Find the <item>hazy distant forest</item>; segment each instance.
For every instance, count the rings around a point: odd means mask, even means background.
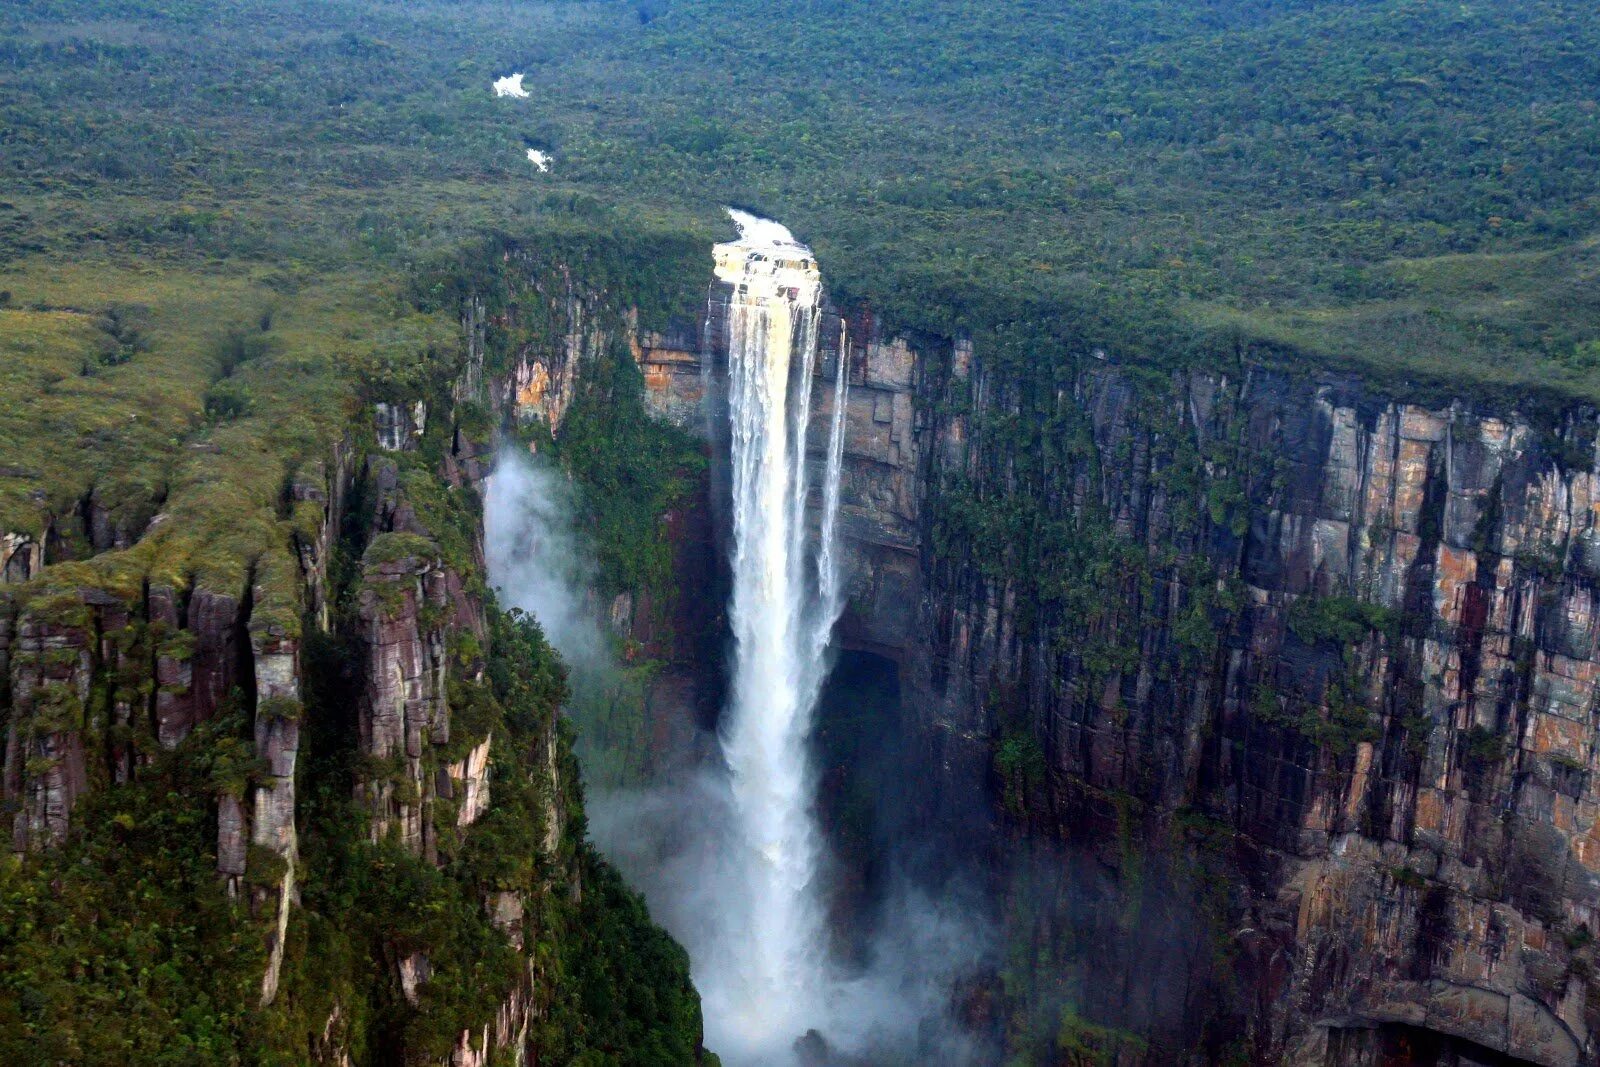
[[[1505,3],[1431,0],[1142,0],[738,4],[712,0],[564,3],[119,2],[25,2],[0,13],[0,96],[6,181],[0,240],[8,257],[103,247],[108,255],[166,252],[190,264],[273,260],[311,272],[414,264],[482,228],[713,232],[719,203],[741,203],[782,217],[829,262],[832,285],[917,324],[999,326],[1081,307],[1124,322],[1129,348],[1173,353],[1218,331],[1418,375],[1440,372],[1596,393],[1600,358],[1592,346],[1600,189],[1600,22],[1582,0]],[[494,99],[490,80],[523,70],[528,100]],[[551,173],[537,174],[524,157],[529,145],[554,156]]]

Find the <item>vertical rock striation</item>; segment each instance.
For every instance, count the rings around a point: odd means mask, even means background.
[[[439,376],[376,369],[350,386],[348,411],[363,411],[320,456],[299,421],[284,429],[287,452],[246,470],[247,490],[219,478],[200,483],[237,522],[203,527],[180,500],[111,508],[91,494],[32,533],[0,532],[0,810],[18,859],[11,915],[67,915],[77,927],[58,937],[12,922],[7,943],[31,961],[49,997],[5,1017],[6,1036],[48,1034],[54,1004],[143,1004],[156,1019],[129,1032],[202,1039],[300,1062],[566,1062],[600,1046],[626,1057],[646,1046],[676,1063],[701,1059],[699,1006],[682,955],[584,840],[580,784],[561,714],[564,670],[534,624],[495,610],[484,580],[480,489],[500,426],[559,428],[587,367],[620,354],[622,313],[563,267],[524,253],[489,268],[528,271],[551,297],[514,307],[461,283],[464,353],[443,345],[418,355]],[[91,895],[59,908],[36,889],[101,871],[128,871],[128,901]],[[132,960],[172,973],[125,1001],[109,976]],[[580,994],[601,976],[627,1006],[600,1014]],[[213,997],[211,1005],[174,1004],[173,988]],[[93,941],[101,925],[139,935]]]
[[[1188,811],[1216,818],[1263,849],[1269,874],[1250,903],[1291,968],[1257,973],[1257,1046],[1313,1059],[1332,1040],[1351,1056],[1357,1035],[1405,1025],[1550,1065],[1585,1062],[1600,1015],[1587,944],[1600,894],[1595,848],[1595,683],[1600,655],[1591,542],[1596,537],[1594,412],[1576,412],[1542,432],[1516,413],[1403,404],[1369,396],[1356,382],[1297,381],[1246,367],[1235,377],[1190,372],[1156,385],[1097,360],[1048,395],[1029,391],[956,351],[919,398],[934,412],[924,432],[923,627],[933,638],[912,651],[914,702],[952,788],[947,797],[973,797],[1000,767],[994,748],[1008,731],[1023,730],[1041,747],[1048,775],[1026,816],[1046,831],[1104,822],[1108,805],[1160,824]],[[994,427],[1034,419],[1047,430],[1006,437]],[[1235,944],[1263,936],[1254,925],[1231,932]],[[1055,449],[1042,464],[1016,450]],[[1042,539],[1044,551],[1026,551],[1017,538]]]

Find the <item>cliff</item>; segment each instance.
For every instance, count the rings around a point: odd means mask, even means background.
[[[850,375],[842,527],[851,581],[841,643],[893,664],[912,817],[950,861],[984,866],[1008,962],[961,991],[962,1015],[1016,1051],[1078,1049],[1131,1061],[1348,1063],[1503,1056],[1536,1065],[1590,1063],[1600,1011],[1592,934],[1600,885],[1593,706],[1597,656],[1596,412],[1465,398],[1421,401],[1240,348],[1229,366],[1163,368],[1062,338],[902,336],[871,311],[829,312],[822,323],[811,438],[825,441],[835,373]],[[2,561],[6,817],[17,854],[5,898],[11,940],[32,991],[0,1019],[7,1042],[56,1037],[58,1058],[92,1060],[196,1039],[174,1004],[227,984],[250,994],[224,1007],[231,1040],[265,1041],[315,1060],[480,1061],[495,1049],[575,1053],[596,1024],[578,994],[583,974],[631,975],[666,996],[651,1026],[694,1051],[699,1028],[682,958],[586,846],[558,667],[538,632],[494,609],[485,589],[478,496],[497,428],[570,472],[601,564],[599,595],[638,687],[609,711],[628,756],[611,774],[648,777],[703,747],[722,685],[720,302],[704,307],[704,248],[667,250],[653,275],[612,274],[572,253],[495,244],[419,303],[424,314],[458,316],[464,344],[363,368],[355,423],[328,422],[319,446],[229,497],[225,444],[196,437],[192,473],[163,495],[111,508],[92,490],[6,536]],[[168,964],[173,987],[139,987],[142,1024],[113,1036],[44,1022],[126,994],[115,970]],[[150,946],[129,932],[154,920],[173,930]],[[100,960],[85,984],[73,960]]]
[[[959,853],[994,860],[995,904],[1011,948],[1034,959],[995,978],[1010,1045],[1075,1041],[1136,1058],[1359,1063],[1379,1055],[1512,1055],[1523,1063],[1576,1064],[1590,1057],[1600,997],[1591,978],[1595,891],[1592,754],[1595,413],[1468,402],[1407,403],[1348,377],[1286,374],[1267,354],[1240,349],[1233,367],[1159,371],[1085,344],[1056,358],[1006,337],[902,337],[873,313],[828,313],[822,325],[812,440],[824,440],[837,368],[851,375],[842,529],[848,548],[851,602],[840,628],[844,645],[893,660],[921,789],[916,803]],[[673,546],[652,568],[619,554],[601,572],[619,632],[662,664],[625,742],[643,751],[686,746],[715,698],[716,594],[717,516],[723,512],[720,299],[699,315],[641,316],[627,295],[511,248],[462,305],[474,360],[464,379],[490,381],[530,445],[582,464],[596,399],[614,420],[633,403],[614,368],[623,351],[638,368],[643,408],[708,442],[709,472],[627,519]],[[579,486],[612,484],[619,470],[597,463],[576,470]],[[600,524],[602,552],[629,540]],[[643,452],[621,464],[640,476]]]
[[[932,535],[946,539],[948,556],[929,569],[927,618],[937,636],[917,676],[937,702],[932,731],[950,738],[973,774],[985,740],[1019,722],[1042,748],[1048,773],[1028,817],[1063,828],[1124,797],[1149,821],[1180,811],[1213,817],[1263,848],[1272,873],[1250,904],[1261,926],[1231,932],[1235,944],[1278,964],[1252,975],[1265,1010],[1251,1024],[1257,1049],[1310,1059],[1322,1041],[1347,1047],[1382,1023],[1422,1028],[1540,1063],[1580,1063],[1590,1055],[1596,1007],[1588,942],[1596,900],[1592,786],[1593,590],[1585,549],[1592,534],[1593,414],[1576,412],[1554,433],[1541,434],[1516,415],[1415,407],[1365,396],[1353,383],[1292,382],[1242,366],[1234,378],[1196,374],[1141,388],[1113,367],[1090,367],[1035,414],[1050,420],[1068,406],[1091,447],[1000,494],[992,488],[1017,469],[993,437],[973,439],[970,423],[1015,406],[979,366],[967,378],[977,402],[929,427]],[[1049,549],[982,562],[995,536],[983,511],[1034,493],[1024,524],[1060,523],[1078,551],[1053,575]],[[1102,605],[1052,594],[1050,581],[1079,582],[1100,573]],[[945,395],[964,381],[952,367]]]
[[[1592,937],[1600,888],[1595,771],[1597,413],[1451,402],[1421,405],[1378,394],[1351,378],[1288,375],[1246,349],[1231,369],[1162,371],[1118,362],[1092,346],[1059,361],[991,339],[902,338],[870,313],[843,321],[850,387],[843,523],[852,578],[842,641],[898,662],[904,718],[931,784],[919,803],[965,852],[1001,859],[999,902],[1009,941],[1046,961],[1000,982],[1027,1030],[1152,1062],[1239,1055],[1261,1062],[1367,1063],[1375,1056],[1511,1055],[1518,1063],[1590,1063],[1600,1010]],[[709,370],[720,366],[715,295],[698,360],[682,338],[641,335],[635,345],[656,412],[692,428]],[[841,337],[837,315],[825,321],[813,416],[825,427]]]
[[[460,335],[434,333],[429,348],[368,360],[330,386],[325,423],[305,423],[304,354],[263,352],[248,372],[263,390],[195,433],[196,475],[181,475],[142,527],[115,533],[88,496],[77,511],[50,510],[6,538],[0,590],[0,714],[6,735],[2,801],[14,857],[0,871],[0,1054],[12,1062],[236,1062],[241,1055],[320,1063],[568,1062],[599,1046],[625,1056],[645,1047],[675,1063],[701,1060],[699,1010],[684,956],[586,842],[579,774],[562,714],[566,672],[533,620],[497,608],[484,577],[480,496],[498,428],[494,400],[527,392],[516,380],[487,375]],[[295,454],[285,455],[270,430],[252,449],[237,435],[263,423],[292,427]],[[287,379],[280,407],[265,383]],[[616,1002],[595,1000],[593,988],[614,990]]]
[[[609,623],[608,649],[572,708],[588,780],[603,788],[654,780],[715,748],[709,732],[721,702],[722,624],[727,584],[722,524],[713,502],[720,473],[717,452],[703,441],[717,394],[698,356],[702,328],[693,315],[703,302],[704,247],[693,243],[617,250],[572,248],[553,258],[546,250],[504,242],[487,258],[491,267],[457,279],[453,295],[468,336],[469,365],[464,380],[486,381],[490,404],[506,416],[507,438],[561,472],[568,484],[579,553],[593,566],[590,613]],[[621,264],[650,277],[613,277]],[[666,418],[656,406],[661,401],[673,405]]]

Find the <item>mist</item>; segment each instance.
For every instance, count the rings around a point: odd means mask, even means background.
[[[503,606],[523,610],[537,619],[548,641],[575,671],[591,671],[609,666],[610,655],[606,636],[592,605],[595,571],[592,555],[580,549],[574,528],[572,490],[568,481],[543,458],[503,448],[486,485],[484,522],[486,556],[490,577]]]
[[[789,1064],[801,1067],[878,1067],[934,1063],[953,1066],[998,1063],[998,1051],[959,1019],[957,992],[964,981],[993,970],[997,955],[998,933],[987,917],[993,909],[975,879],[951,878],[937,889],[921,886],[906,872],[895,869],[881,903],[856,928],[834,932],[836,939],[865,945],[852,962],[829,957],[814,1018],[795,1034],[741,1033],[718,1015],[719,968],[735,966],[737,946],[727,944],[726,931],[743,929],[746,864],[737,858],[740,836],[725,770],[709,767],[685,781],[654,789],[616,791],[588,797],[590,829],[595,841],[635,888],[644,893],[654,918],[689,950],[697,986],[702,991],[708,1045],[730,1067]]]
[[[573,489],[562,473],[544,458],[505,449],[487,483],[485,507],[486,554],[491,580],[503,605],[529,612],[570,667],[572,717],[588,785],[586,804],[592,840],[646,898],[653,917],[687,949],[702,998],[708,1046],[731,1067],[757,1064],[850,1067],[937,1062],[954,1065],[996,1062],[994,1052],[971,1035],[956,1016],[954,991],[967,976],[993,967],[996,939],[975,881],[948,879],[934,891],[895,866],[868,912],[833,924],[824,941],[853,946],[847,961],[819,946],[823,973],[806,1017],[792,1033],[740,1031],[723,1000],[737,974],[742,948],[734,939],[750,925],[750,846],[739,824],[729,772],[714,738],[703,734],[698,759],[675,762],[666,778],[645,786],[597,769],[618,766],[628,741],[608,728],[617,703],[639,698],[637,692],[621,693],[627,670],[612,653],[613,636],[601,620],[595,563],[576,528]],[[819,865],[811,891],[818,900],[828,899],[838,865],[830,860]],[[908,824],[902,813],[882,810],[877,820],[897,838]],[[880,809],[899,806],[880,797]]]

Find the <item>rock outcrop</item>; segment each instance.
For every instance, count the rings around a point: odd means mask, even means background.
[[[360,754],[367,768],[356,788],[371,812],[370,837],[376,843],[394,834],[410,851],[436,858],[437,805],[449,805],[454,812],[446,824],[467,827],[488,807],[489,735],[463,738],[452,727],[450,687],[452,672],[475,685],[482,682],[482,664],[470,656],[451,657],[451,643],[468,639],[474,648],[487,637],[482,600],[467,590],[466,568],[482,572],[482,544],[474,540],[465,559],[449,560],[408,495],[403,477],[392,461],[374,458],[365,471],[364,492],[373,502],[371,528],[364,557],[356,610],[365,660],[358,712]]]
[[[538,279],[563,278],[546,306],[513,307],[470,292],[461,304],[466,352],[442,344],[417,355],[438,376],[370,367],[331,411],[362,414],[321,426],[342,436],[319,445],[305,421],[286,421],[284,453],[237,459],[209,440],[190,446],[202,458],[182,498],[160,487],[105,506],[92,491],[30,532],[0,532],[0,808],[17,862],[5,907],[24,917],[56,907],[39,888],[125,870],[128,900],[67,902],[50,913],[84,925],[51,936],[37,918],[8,925],[7,945],[32,959],[55,997],[6,1016],[7,1037],[47,1034],[56,1003],[138,1003],[172,1033],[300,1062],[565,1062],[601,1046],[627,1057],[634,1043],[681,1063],[700,1060],[699,1012],[684,958],[584,839],[580,782],[560,708],[567,692],[563,666],[534,623],[494,608],[484,566],[481,489],[503,427],[559,429],[587,366],[626,358],[616,312],[547,262]],[[171,975],[142,1001],[107,992],[119,974],[147,964]],[[580,994],[602,972],[630,1006],[600,1018]],[[193,501],[205,497],[206,517],[225,512],[228,522],[197,522]],[[646,595],[639,610],[642,634],[657,618]],[[69,946],[96,940],[93,963]],[[138,936],[92,935],[103,924]]]
[[[1387,396],[1349,377],[1284,374],[1244,351],[1230,368],[1152,372],[1087,345],[1056,358],[998,350],[996,340],[901,336],[872,313],[827,313],[822,324],[811,439],[825,441],[835,374],[850,376],[841,530],[850,580],[841,640],[896,663],[925,822],[999,873],[1001,920],[1102,1023],[1134,1034],[1152,1059],[1244,1055],[1260,1062],[1370,1063],[1384,1056],[1502,1055],[1553,1067],[1594,1062],[1600,1015],[1594,932],[1599,916],[1600,461],[1596,411]],[[487,471],[488,434],[449,421],[450,403],[558,432],[592,363],[605,352],[632,351],[655,413],[710,440],[711,467],[691,506],[667,518],[682,596],[665,615],[643,590],[616,597],[609,614],[631,649],[667,664],[652,683],[660,737],[706,715],[719,634],[720,310],[652,332],[619,299],[513,252],[501,264],[535,300],[466,298],[467,358],[447,398],[395,402],[376,412],[370,457],[345,442],[286,480],[284,551],[188,577],[119,569],[73,581],[72,551],[138,555],[138,538],[86,504],[72,536],[8,534],[0,544],[0,662],[5,672],[4,812],[15,851],[47,849],[70,836],[83,797],[136,780],[153,755],[243,715],[241,759],[213,771],[217,876],[264,926],[263,1001],[277,996],[300,864],[295,781],[302,736],[307,626],[351,637],[357,796],[371,817],[368,836],[431,862],[493,821],[497,734],[471,725],[486,630],[480,535],[450,493],[469,500]],[[530,969],[497,1012],[459,1035],[450,1062],[475,1063],[525,1044],[548,978]],[[553,725],[522,758],[541,775],[539,848],[550,857],[564,850],[569,782]],[[524,891],[491,886],[482,901],[495,927],[522,952],[538,912]],[[410,950],[389,961],[396,996],[423,998],[435,961]],[[330,570],[356,528],[365,554],[349,577]],[[341,1058],[345,1015],[335,1008],[323,1038],[328,1062]],[[1026,894],[1007,871],[1020,848],[1031,855]],[[1183,959],[1132,949],[1164,936]],[[1171,912],[1137,920],[1157,892]]]
[[[325,462],[288,480],[283,553],[262,556],[231,586],[208,576],[187,585],[138,578],[119,587],[86,570],[81,583],[14,584],[0,601],[0,662],[6,670],[4,801],[14,851],[46,854],[70,839],[85,797],[138,781],[166,751],[199,764],[213,796],[216,869],[222,888],[253,919],[264,950],[257,1004],[270,1010],[291,981],[302,999],[309,993],[288,962],[303,874],[296,778],[305,725],[307,672],[316,671],[326,738],[329,694],[349,693],[355,799],[369,815],[365,836],[377,857],[396,847],[430,870],[460,858],[506,788],[522,814],[499,818],[497,846],[479,862],[497,872],[470,886],[490,930],[503,935],[517,965],[497,1009],[470,1018],[442,1062],[471,1064],[523,1059],[541,1042],[578,1041],[578,1031],[534,1030],[534,1021],[582,1009],[557,1005],[563,976],[542,956],[569,939],[589,936],[574,927],[595,856],[571,834],[578,778],[548,690],[503,713],[486,678],[490,632],[477,503],[490,445],[458,431],[447,436],[436,470],[411,447],[370,453],[357,469],[343,444]],[[431,1011],[441,967],[425,943],[381,947],[382,981],[420,1017]],[[352,1012],[366,1009],[334,997],[312,1050],[320,1063],[350,1060]],[[328,567],[354,544],[360,562],[340,575]],[[306,662],[306,627],[322,649],[319,665]],[[531,916],[538,916],[540,941],[524,936]],[[511,741],[490,725],[505,714]],[[681,1027],[685,1016],[648,1024]],[[641,910],[619,929],[645,921]]]
[[[309,570],[291,575],[273,571],[293,563],[264,560],[243,572],[237,585],[197,584],[184,588],[154,580],[106,582],[107,575],[84,571],[79,585],[21,586],[0,633],[9,678],[4,795],[14,851],[36,850],[61,843],[73,828],[73,810],[84,795],[136,780],[156,750],[174,750],[199,728],[226,714],[250,721],[249,757],[236,758],[231,747],[218,762],[216,869],[234,896],[250,883],[253,913],[265,918],[269,961],[262,978],[262,1000],[269,1003],[275,993],[293,892],[296,851],[294,783],[298,748],[301,673],[298,589],[325,585],[324,552],[302,557]],[[329,544],[342,517],[324,506],[314,515],[315,540]],[[324,484],[317,492],[324,501],[338,498],[339,490]],[[260,761],[260,773],[252,776],[243,758]],[[257,878],[256,859],[274,872]]]

